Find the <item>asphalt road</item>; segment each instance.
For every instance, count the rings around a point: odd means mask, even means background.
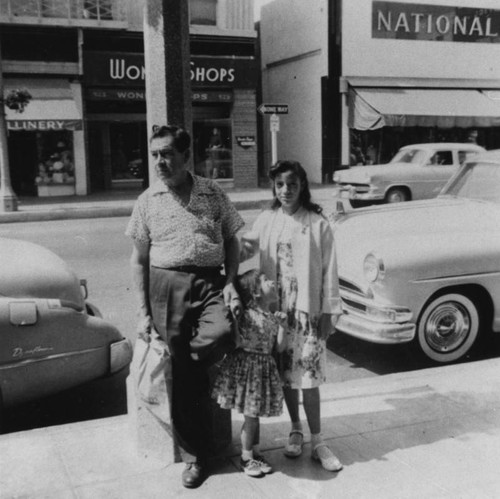
[[[123,234],[128,218],[104,218],[102,219],[53,221],[49,222],[8,224],[0,225],[0,236],[26,240],[46,246],[64,259],[75,271],[79,277],[88,280],[89,300],[98,306],[106,319],[117,326],[127,338],[135,341],[136,306],[131,284],[128,262],[132,242]],[[55,396],[8,410],[4,416],[4,432],[9,432],[122,414],[126,412],[125,378],[128,372],[122,372],[109,379],[95,381]],[[337,332],[328,342],[328,380],[340,382],[352,379],[417,369],[425,367],[406,346],[388,346],[371,344],[354,339]],[[249,229],[258,213],[257,209],[241,212]],[[257,265],[255,259],[240,266],[242,271]],[[488,352],[490,356],[500,354],[500,346]]]

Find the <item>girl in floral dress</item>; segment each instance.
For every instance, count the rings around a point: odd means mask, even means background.
[[[283,349],[284,331],[282,325],[286,316],[280,312],[271,313],[271,308],[275,308],[278,298],[275,282],[270,280],[258,270],[254,269],[240,275],[234,284],[242,300],[243,309],[237,320],[238,348],[222,360],[219,373],[214,383],[213,396],[221,407],[227,409],[235,409],[244,415],[244,422],[241,432],[242,455],[239,465],[248,476],[258,477],[272,472],[272,468],[259,452],[259,417],[279,416],[282,412],[283,396],[281,382],[276,363],[272,355],[275,344],[278,351]]]
[[[301,391],[309,429],[311,433],[311,457],[329,471],[339,471],[343,466],[324,441],[321,434],[321,423],[319,386],[325,382],[326,348],[326,339],[333,332],[338,316],[342,313],[332,229],[317,204],[312,202],[306,172],[297,161],[278,161],[270,170],[274,199],[270,210],[263,211],[257,218],[251,231],[243,236],[241,260],[246,260],[259,251],[261,269],[268,277],[277,281],[279,294],[279,307],[286,315],[286,347],[282,357],[282,376],[284,383],[284,396],[291,420],[291,430],[284,452],[287,457],[301,456],[304,439],[302,424],[299,413],[299,396]]]

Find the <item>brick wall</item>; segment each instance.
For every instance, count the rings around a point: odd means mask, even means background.
[[[233,162],[234,186],[238,188],[254,188],[258,186],[257,142],[257,127],[256,94],[255,90],[251,89],[236,89],[234,95],[232,132],[233,134]],[[238,145],[236,136],[249,136],[254,137],[256,145],[244,148]]]

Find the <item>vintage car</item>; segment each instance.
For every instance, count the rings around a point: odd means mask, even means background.
[[[464,359],[480,340],[492,332],[500,333],[500,150],[480,154],[465,164],[447,184],[437,198],[401,204],[376,206],[356,209],[332,219],[338,256],[338,267],[344,312],[337,325],[338,330],[358,338],[377,343],[393,344],[411,342],[421,354],[432,361],[443,364]]]
[[[87,301],[87,287],[85,281],[80,281],[63,260],[45,247],[19,240],[0,238],[0,409],[47,396],[101,377],[113,374],[128,366],[132,356],[131,343],[112,325],[102,319],[98,309]]]
[[[432,198],[436,197],[449,179],[466,160],[476,153],[484,151],[482,147],[474,144],[462,143],[425,143],[402,147],[390,162],[386,164],[377,165],[355,166],[345,170],[336,171],[333,178],[335,184],[336,194],[349,198],[353,206],[360,206],[377,202],[391,203]]]

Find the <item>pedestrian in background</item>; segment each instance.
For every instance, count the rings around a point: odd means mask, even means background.
[[[291,429],[285,452],[286,457],[298,457],[302,452],[304,437],[299,411],[299,393],[302,392],[303,404],[311,436],[311,457],[320,462],[326,470],[339,471],[343,466],[323,440],[321,433],[320,398],[319,387],[325,380],[326,354],[326,340],[332,332],[341,310],[336,262],[332,229],[322,213],[321,207],[312,202],[306,172],[298,161],[277,161],[270,171],[274,199],[270,210],[263,211],[256,220],[252,231],[244,235],[241,258],[246,260],[259,251],[261,270],[271,279],[276,280],[278,284],[280,309],[287,314],[286,331],[286,348],[282,355],[282,375],[284,383],[284,396],[291,420]]]
[[[272,311],[276,306],[278,299],[276,284],[257,269],[252,269],[239,276],[235,283],[236,288],[241,298],[243,306],[242,312],[237,322],[237,349],[224,358],[220,366],[219,373],[214,383],[213,396],[222,408],[236,410],[244,415],[244,421],[241,432],[242,451],[240,465],[245,474],[256,477],[271,473],[273,469],[260,453],[259,444],[260,437],[259,418],[264,417],[278,416],[282,413],[283,397],[281,382],[275,360],[272,355],[274,350],[281,351],[284,346],[284,333],[283,322],[286,316],[280,312]]]
[[[172,126],[155,127],[150,142],[150,151],[159,180],[140,195],[135,205],[126,232],[133,240],[131,265],[135,291],[139,302],[139,321],[138,332],[150,332],[153,325],[168,346],[171,354],[172,378],[171,415],[174,438],[186,467],[182,475],[183,486],[192,488],[199,486],[206,477],[206,459],[210,452],[211,433],[209,379],[208,372],[210,365],[234,346],[230,308],[235,309],[240,301],[233,283],[238,271],[239,243],[236,234],[244,222],[222,189],[214,181],[191,174],[187,169],[187,162],[190,156],[191,137],[183,128]],[[224,265],[225,275],[220,272]]]

